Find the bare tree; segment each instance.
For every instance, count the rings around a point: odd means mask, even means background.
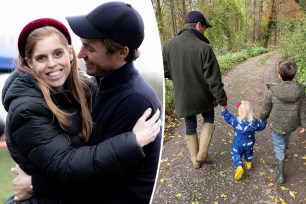
[[[256,4],[256,0],[253,0],[253,29],[252,42],[254,43],[256,40],[257,26],[256,11],[257,6]]]
[[[177,31],[176,22],[176,17],[175,12],[174,1],[176,0],[170,0],[170,9],[172,20],[172,36],[176,35]]]
[[[153,7],[155,11],[155,15],[157,23],[160,36],[160,39],[162,43],[165,40],[164,29],[163,15],[162,10],[162,1],[160,0],[151,0]]]

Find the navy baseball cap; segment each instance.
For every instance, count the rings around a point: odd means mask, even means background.
[[[102,4],[90,12],[86,15],[76,16],[70,16],[66,18],[71,28],[76,35],[82,38],[89,39],[111,39],[124,45],[132,49],[136,49],[140,46],[143,41],[144,37],[144,24],[142,18],[138,12],[129,4],[122,2],[110,2]]]
[[[202,13],[198,11],[192,11],[188,13],[186,17],[186,23],[196,23],[200,22],[201,24],[207,26],[205,27],[210,28],[213,26],[207,22],[206,19]]]

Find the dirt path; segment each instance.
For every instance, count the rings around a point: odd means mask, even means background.
[[[236,182],[233,177],[235,169],[233,167],[229,150],[231,144],[233,131],[231,127],[224,122],[221,116],[219,106],[216,109],[216,127],[209,152],[214,162],[212,165],[204,164],[200,169],[196,170],[192,168],[186,144],[184,140],[185,130],[183,121],[176,129],[172,139],[164,143],[159,175],[152,204],[173,203],[181,204],[214,203],[279,203],[283,200],[288,203],[306,203],[306,134],[300,135],[295,132],[292,137],[288,152],[288,158],[285,164],[287,182],[283,185],[277,185],[274,181],[274,170],[275,166],[273,146],[271,138],[271,129],[267,128],[262,132],[256,134],[256,142],[254,148],[254,153],[253,166],[251,170],[246,170],[241,181]],[[262,101],[267,89],[265,84],[269,83],[276,82],[275,66],[280,59],[280,54],[276,52],[271,52],[250,59],[242,63],[224,76],[223,80],[228,97],[228,106],[230,111],[234,114],[236,114],[235,104],[242,99],[249,100],[252,104],[256,118],[258,117]],[[262,65],[257,64],[259,60],[264,57],[268,57],[267,61]],[[203,121],[199,120],[198,125]]]

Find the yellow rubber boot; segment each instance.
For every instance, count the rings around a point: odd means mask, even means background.
[[[243,168],[241,167],[243,166],[238,166],[236,170],[234,178],[236,179],[234,180],[238,180],[236,181],[240,180],[244,172]]]
[[[250,170],[252,167],[252,162],[250,161],[251,162],[246,162],[245,164],[247,169]]]

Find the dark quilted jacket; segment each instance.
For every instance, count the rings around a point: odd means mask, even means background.
[[[263,120],[267,120],[269,118],[271,127],[275,133],[280,134],[287,134],[292,132],[298,128],[298,127],[302,127],[306,128],[306,108],[305,87],[298,83],[290,81],[286,81],[275,84],[268,85],[268,92],[264,100],[260,118]]]
[[[7,80],[2,91],[2,100],[5,108],[8,113],[6,123],[6,128],[7,144],[10,152],[13,158],[25,172],[31,175],[34,174],[44,173],[55,180],[66,183],[78,183],[94,181],[98,177],[106,177],[122,171],[124,167],[134,163],[144,156],[142,149],[137,145],[134,133],[130,132],[112,138],[94,146],[81,146],[82,142],[77,139],[80,129],[79,112],[80,106],[69,91],[65,91],[52,94],[53,101],[66,111],[72,113],[71,118],[72,123],[70,129],[67,133],[61,128],[49,109],[44,100],[42,93],[39,89],[35,80],[28,74],[16,69]],[[126,153],[126,148],[129,148],[129,154]],[[82,190],[79,185],[80,193]],[[73,195],[76,197],[77,193]]]

